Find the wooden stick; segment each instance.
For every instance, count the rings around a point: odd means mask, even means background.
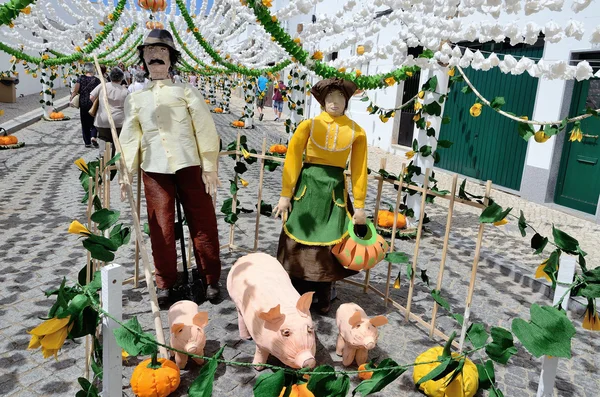
[[[482,244],[485,223],[480,223],[479,226],[478,235],[476,243],[475,256],[474,256],[469,287],[465,307],[463,324],[459,341],[459,353],[462,353],[463,348],[470,315],[470,311],[472,300],[475,284],[480,252]],[[489,202],[489,197],[491,192],[492,180],[487,180],[484,202],[485,206],[487,206]]]
[[[105,198],[106,196],[105,208],[109,209],[110,207],[110,182],[111,184],[110,178],[110,174],[111,172],[110,167],[105,167],[106,176],[105,179],[106,183],[105,190]],[[110,162],[111,147],[111,143],[110,142],[106,142],[105,149],[105,165],[109,160]]]
[[[141,168],[138,168],[137,172],[136,195],[136,205],[138,220],[139,221],[140,212],[141,208],[141,187],[142,183],[141,172]],[[138,288],[139,284],[139,264],[140,254],[139,243],[136,238],[135,245],[135,256],[134,279],[134,288]]]
[[[455,201],[454,201],[458,179],[458,175],[454,173],[452,181],[450,201],[448,211],[446,228],[441,259],[436,287],[436,290],[441,291],[445,264],[449,242],[452,220],[453,210]],[[434,301],[431,320],[429,337],[432,338],[434,333],[436,319],[438,307],[437,302]]]
[[[94,199],[97,195],[100,200],[101,195],[99,193],[99,173],[100,168],[97,166],[95,167],[94,180]],[[92,261],[92,265],[91,274],[93,275],[95,272],[97,268],[99,261],[98,261],[94,259]],[[94,233],[98,231],[96,223],[92,223],[92,229],[91,229]]]
[[[101,92],[103,103],[107,111],[109,122],[111,126],[111,132],[117,151],[121,156],[117,164],[118,169],[122,176],[126,190],[129,203],[131,209],[135,233],[136,238],[139,244],[140,252],[144,269],[145,278],[150,298],[150,303],[153,317],[157,341],[165,345],[165,340],[155,288],[150,266],[149,256],[144,243],[140,221],[132,188],[130,175],[126,165],[116,128],[110,111],[110,107],[107,96],[106,83],[102,74],[98,60],[96,55],[93,55],[97,71],[103,88]],[[160,354],[164,358],[168,358],[167,350],[163,347],[159,347]]]
[[[383,180],[379,180],[377,188],[377,192],[374,213],[374,223],[377,224],[381,198],[382,194]],[[370,269],[366,269],[365,276],[363,287],[363,292],[367,294],[370,277]],[[385,169],[387,157],[386,159],[385,157],[380,159],[380,169]]]
[[[394,210],[394,222],[392,226],[392,234],[389,249],[390,254],[395,250],[395,243],[397,227],[397,221],[400,204],[402,200],[402,192],[403,180],[405,172],[405,164],[403,164],[401,172],[399,176],[399,182],[396,200]],[[392,267],[392,263],[388,261],[388,269],[386,283],[385,304],[386,308],[389,297],[390,291],[390,283]]]
[[[422,194],[420,213],[416,239],[412,267],[412,274],[410,279],[409,290],[407,300],[406,312],[405,317],[406,322],[408,322],[410,317],[410,313],[414,288],[414,283],[415,275],[417,268],[417,264],[420,242],[422,232],[427,193]],[[425,173],[425,178],[423,184],[423,188],[425,192],[427,192],[427,189],[429,181],[429,176],[432,170],[428,168]]]
[[[92,208],[93,184],[93,178],[88,176],[88,195],[87,212],[86,210],[87,218],[87,226],[89,230],[92,230],[91,220]],[[89,379],[89,373],[91,357],[91,336],[86,334],[86,342],[85,346],[86,358],[86,363],[84,371],[84,375],[86,379]],[[91,270],[91,254],[89,250],[86,250],[86,284],[90,284],[92,275]]]
[[[255,233],[254,246],[253,248],[255,252],[258,248],[259,232],[260,213],[261,207],[262,198],[264,175],[264,164],[265,160],[261,158],[260,165],[259,184],[258,188],[257,211],[256,216]],[[267,140],[265,135],[263,138],[262,148],[261,152],[263,156],[266,152]]]
[[[241,152],[240,147],[241,135],[238,131],[237,137],[236,150],[236,165],[240,160],[240,156]],[[235,224],[230,224],[229,245],[233,245],[234,239],[235,228]],[[237,207],[237,192],[233,195],[231,207],[232,213],[236,213]],[[237,185],[239,177],[236,171],[234,178],[234,183]]]

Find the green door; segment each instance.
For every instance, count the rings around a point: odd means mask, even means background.
[[[565,140],[555,196],[555,203],[595,215],[600,192],[600,119],[596,117],[590,117],[581,121],[581,129],[584,135],[582,142],[569,142],[570,133],[573,126],[572,123],[565,136]],[[600,108],[600,78],[576,83],[573,94],[570,112],[571,117],[585,113],[587,107],[595,109]]]
[[[527,142],[520,137],[517,131],[517,123],[498,114],[488,107],[484,107],[481,116],[475,118],[469,115],[469,108],[475,103],[476,97],[473,93],[463,94],[460,90],[467,85],[463,82],[453,85],[445,106],[444,116],[450,117],[451,123],[441,126],[440,139],[448,140],[454,143],[450,148],[440,150],[441,161],[436,166],[464,175],[483,180],[491,179],[495,184],[519,191],[527,147]],[[503,110],[531,118],[535,101],[538,80],[527,73],[518,76],[502,73],[497,67],[487,71],[476,71],[469,68],[465,72],[473,84],[483,96],[491,101],[496,96],[504,96],[506,103]],[[529,48],[510,48],[502,49],[502,53],[512,55],[518,59],[522,56],[537,58],[542,56],[543,48],[539,47]]]

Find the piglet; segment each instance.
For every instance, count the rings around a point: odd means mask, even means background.
[[[387,324],[389,320],[384,316],[377,316],[369,319],[363,309],[355,303],[347,303],[340,305],[336,313],[336,320],[339,330],[336,348],[336,354],[343,357],[343,365],[350,366],[355,359],[358,366],[368,361],[368,350],[372,350],[376,345],[378,334],[377,327]]]
[[[253,339],[257,345],[253,363],[258,364],[266,363],[268,356],[272,354],[285,364],[293,368],[314,368],[316,364],[315,356],[316,348],[313,324],[309,310],[312,300],[313,292],[308,292],[301,296],[294,288],[288,275],[279,262],[273,257],[263,253],[253,253],[238,259],[228,274],[227,287],[229,294],[237,307],[239,332],[242,339]],[[257,367],[258,371],[264,367]]]
[[[203,355],[206,342],[206,337],[204,332],[204,328],[208,322],[208,312],[198,312],[198,306],[195,302],[187,300],[183,300],[172,305],[169,309],[168,316],[170,331],[170,346],[176,349],[185,351],[192,354]],[[180,369],[184,368],[188,360],[188,355],[175,352],[175,362]],[[195,358],[193,359],[199,364],[203,364],[204,360]]]

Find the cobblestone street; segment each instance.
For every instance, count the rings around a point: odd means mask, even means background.
[[[15,134],[26,146],[20,149],[0,151],[0,281],[4,287],[0,289],[0,396],[74,396],[79,389],[77,378],[83,375],[85,340],[67,341],[57,359],[43,359],[40,351],[26,351],[30,337],[26,332],[39,324],[54,300],[43,295],[45,290],[58,287],[63,278],[72,284],[85,263],[86,252],[77,238],[66,231],[74,218],[84,222],[86,206],[80,202],[83,194],[73,161],[82,156],[87,162],[97,156],[97,150],[83,148],[78,111],[69,108],[65,112],[72,120],[61,122],[37,122]],[[533,279],[536,267],[548,257],[549,249],[541,256],[533,256],[528,237],[521,237],[515,218],[502,227],[486,226],[470,320],[509,329],[513,318],[520,317],[528,320],[531,303],[551,304],[552,300],[547,282]],[[363,307],[369,316],[385,314],[390,323],[380,328],[379,342],[368,358],[392,358],[399,364],[413,363],[417,355],[442,342],[429,339],[428,332],[413,322],[405,322],[403,313],[391,307],[385,307],[382,299],[347,283],[337,283],[338,296],[328,317],[313,314],[317,337],[317,363],[344,369],[335,352],[337,332],[335,311],[341,303],[352,301]],[[572,346],[573,359],[560,359],[555,395],[567,397],[598,397],[600,388],[599,336],[581,328],[584,306],[572,301],[568,312],[577,330]],[[479,210],[456,204],[442,293],[457,313],[463,313],[477,236]],[[239,339],[236,308],[225,292],[228,269],[244,253],[237,251],[222,250],[222,296],[216,304],[205,303],[200,307],[209,312],[206,355],[212,355],[225,344],[224,359],[251,363],[255,348],[254,342]],[[577,238],[588,255],[588,267],[600,267],[600,225],[555,209],[527,202],[516,196],[493,189],[492,197],[503,207],[512,207],[516,216],[522,209],[528,221],[542,234],[551,235],[552,223]],[[433,305],[429,292],[437,280],[448,209],[446,200],[439,199],[425,207],[431,221],[427,226],[421,241],[412,311],[429,322]],[[519,351],[506,366],[496,365],[496,379],[506,397],[534,397],[542,363],[517,343]],[[271,144],[288,140],[282,122],[273,122],[269,108],[264,122],[256,122],[256,129],[238,130],[230,125],[241,113],[241,100],[232,97],[232,114],[213,114],[224,147],[235,139],[238,131],[247,135],[249,147],[260,152],[263,136]],[[252,396],[252,386],[260,373],[250,368],[219,365],[214,384],[214,396]],[[141,281],[140,288],[124,285],[123,318],[137,316],[145,330],[152,331],[152,321],[146,284]],[[234,160],[221,156],[219,174],[222,185],[217,199],[217,215],[221,244],[228,243],[229,228],[219,210],[224,200],[230,197],[228,180],[233,179]],[[282,221],[261,216],[259,250],[275,256]],[[260,167],[255,162],[243,176],[251,184],[237,193],[242,207],[255,210]],[[256,213],[242,214],[235,227],[235,245],[253,248]],[[376,396],[417,396],[410,369]],[[273,172],[265,172],[263,201],[274,206],[277,202],[281,183],[281,166]],[[401,289],[392,289],[392,298],[406,307],[408,288],[405,266],[393,266],[392,280],[401,272]],[[369,167],[378,170],[381,156],[387,156],[388,171],[398,173],[403,159],[371,149]],[[127,277],[133,275],[134,239],[119,251],[114,262],[125,266]],[[201,368],[191,361],[182,373],[182,385],[172,396],[184,396]],[[119,199],[116,178],[111,186],[112,208],[118,209],[125,224],[131,226],[129,209]],[[441,308],[436,322],[443,333],[460,332],[460,326]],[[382,262],[371,272],[371,282],[380,290],[384,290],[388,266]],[[128,382],[138,359],[131,358],[124,362],[124,395],[134,396]],[[366,204],[367,216],[371,216],[375,205],[376,183],[371,180]],[[382,209],[395,202],[396,190],[386,185],[382,200]],[[395,247],[413,257],[415,240],[400,240]],[[436,171],[440,189],[448,189],[451,177],[442,171]],[[468,182],[467,191],[477,194],[483,191],[481,184]],[[432,286],[425,285],[418,277],[426,269]],[[167,312],[161,312],[167,338]],[[359,274],[351,279],[362,282],[364,275]],[[142,225],[147,214],[142,206]],[[352,377],[353,387],[359,379]]]

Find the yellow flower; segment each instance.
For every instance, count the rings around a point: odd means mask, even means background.
[[[5,111],[2,109],[0,109],[0,116],[3,116]]]
[[[89,172],[88,167],[84,159],[82,158],[78,158],[74,163],[80,170],[86,173],[88,173]]]
[[[271,7],[272,5],[272,0],[262,0],[262,2],[263,6],[267,7]]]
[[[25,7],[25,8],[20,11],[28,16],[31,12],[31,8],[32,7],[29,6]]]
[[[422,104],[420,102],[416,101],[415,100],[414,107],[414,111],[416,112],[421,109],[422,109]]]
[[[419,91],[418,96],[419,99],[423,99],[425,94],[425,92],[423,91]]]
[[[122,360],[128,361],[128,360],[130,356],[123,348],[122,350]]]
[[[249,182],[240,177],[239,180],[240,178],[240,183],[241,183],[243,187],[247,187],[249,184]]]
[[[419,121],[421,117],[420,113],[418,113],[413,117],[413,121],[415,122]]]
[[[452,68],[447,71],[449,72],[447,72],[450,77],[453,77],[455,74],[455,68]]]
[[[271,37],[271,41],[275,41],[275,37]]]
[[[355,73],[357,77],[362,75],[362,73],[360,69],[356,69],[355,72]]]
[[[408,159],[412,159],[416,153],[417,152],[410,150],[412,151],[409,151],[405,153],[405,157]]]
[[[315,51],[312,56],[312,59],[318,60],[322,60],[323,58],[323,52],[319,51]]]
[[[408,77],[412,77],[413,76],[413,72],[407,71],[406,74]]]
[[[274,15],[272,16],[271,17],[272,22],[277,22],[277,17]]]
[[[299,38],[294,38],[293,41],[294,43],[299,44],[301,43],[301,39]]]
[[[68,232],[72,234],[90,235],[91,233],[87,227],[86,227],[78,221],[74,220],[70,225],[68,229]]]
[[[428,121],[426,123],[426,128],[430,128],[431,127],[431,123],[432,122]]]
[[[37,327],[30,331],[27,332],[32,335],[28,348],[29,349],[36,349],[40,347],[44,358],[47,358],[53,355],[56,357],[58,352],[62,347],[67,336],[73,325],[74,324],[69,325],[70,316],[61,319],[53,318],[45,321]]]
[[[579,126],[577,125],[575,126],[574,126],[571,132],[569,140],[570,141],[572,142],[575,141],[581,142],[583,138],[583,134]]]
[[[12,56],[9,61],[11,63],[12,63],[16,62],[16,58],[13,56]]]
[[[99,25],[101,26],[105,26],[105,23],[103,21],[99,21]]]
[[[480,103],[475,103],[470,109],[470,115],[473,117],[479,117],[481,114],[483,105]]]
[[[389,77],[384,80],[387,86],[391,86],[397,83],[394,77],[392,76],[390,77]]]
[[[341,67],[337,70],[341,73],[345,73],[346,72],[346,68],[345,67]]]
[[[194,32],[198,32],[199,31],[198,27],[194,27],[193,30]]]
[[[546,267],[547,260],[537,267],[535,274],[535,278],[545,278],[549,281],[551,281],[551,279],[544,271],[545,265]]]
[[[582,323],[583,328],[588,330],[595,331],[600,331],[600,319],[596,310],[595,305],[595,301],[592,299],[588,301],[587,309],[584,316],[583,325]]]
[[[504,225],[508,223],[508,220],[505,218],[504,218],[501,220],[493,223],[495,227],[496,226],[500,226]]]
[[[8,24],[9,28],[14,28],[14,23],[11,22]]]
[[[127,28],[126,26],[123,30],[123,34],[126,34],[129,30],[128,26]]]
[[[394,282],[393,287],[395,289],[400,289],[400,279],[401,278],[397,277]]]
[[[245,0],[240,0],[241,5],[246,6],[247,5],[247,1]]]
[[[385,114],[380,114],[379,119],[380,117],[380,120],[384,123],[385,123],[390,119],[387,117],[385,117]]]
[[[190,33],[191,31],[190,27],[189,29],[188,27],[186,30],[186,33]]]
[[[112,13],[109,13],[111,14],[107,14],[109,15],[107,16],[109,20],[113,20],[114,17]]]
[[[367,112],[371,113],[373,111],[373,107],[372,106],[368,106],[366,110],[367,110]]]
[[[549,140],[551,136],[547,136],[543,130],[538,130],[534,135],[534,140],[539,143],[543,143]]]
[[[242,152],[243,156],[245,159],[249,159],[250,158],[250,154],[246,149],[242,148]]]
[[[76,46],[75,49],[76,52],[81,52],[81,47],[80,46]]]

